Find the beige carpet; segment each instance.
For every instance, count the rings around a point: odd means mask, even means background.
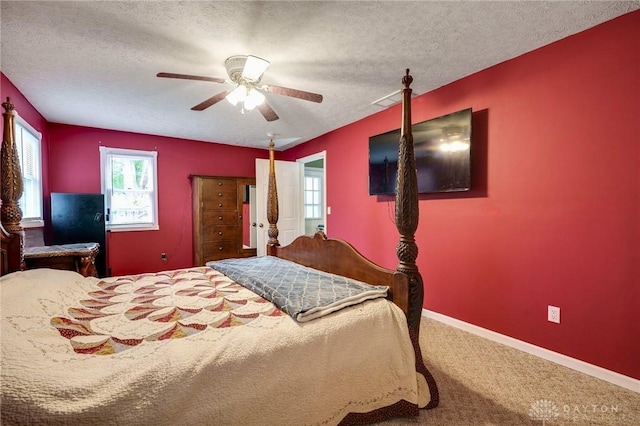
[[[440,394],[440,405],[433,410],[422,410],[419,419],[408,419],[383,422],[384,426],[421,424],[430,425],[576,425],[640,425],[640,394],[506,346],[477,336],[430,319],[422,318],[420,341],[426,365],[436,379]]]

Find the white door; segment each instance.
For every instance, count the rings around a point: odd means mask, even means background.
[[[257,211],[256,206],[256,185],[250,185],[249,189],[250,211],[250,248],[257,248],[257,219],[256,215]]]
[[[290,244],[294,239],[303,233],[301,208],[302,204],[302,196],[301,185],[303,169],[303,164],[294,162],[275,160],[276,186],[278,195],[279,213],[277,226],[279,231],[278,240],[281,246]],[[257,241],[257,255],[262,256],[266,254],[266,245],[268,241],[267,201],[269,172],[269,160],[263,159],[256,159],[256,198],[258,230]]]

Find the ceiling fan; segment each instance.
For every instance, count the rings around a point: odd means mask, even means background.
[[[229,79],[160,72],[156,77],[206,81],[220,83],[236,84],[236,88],[231,90],[224,90],[190,109],[197,111],[201,111],[225,99],[234,105],[240,104],[242,113],[246,110],[257,108],[267,121],[276,121],[279,117],[270,105],[265,101],[265,97],[260,91],[321,103],[323,99],[322,95],[286,87],[271,85],[259,85],[266,69],[270,63],[262,58],[250,55],[236,55],[226,59],[225,66]]]

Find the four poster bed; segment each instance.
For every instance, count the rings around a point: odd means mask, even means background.
[[[2,255],[0,284],[2,327],[2,424],[364,424],[401,416],[418,416],[418,410],[438,405],[438,388],[424,364],[417,341],[422,305],[422,280],[416,266],[417,247],[413,238],[419,216],[410,111],[411,76],[408,69],[404,81],[402,135],[399,152],[396,222],[400,234],[397,271],[375,266],[344,241],[328,239],[322,234],[300,237],[284,248],[278,243],[278,213],[273,148],[271,143],[268,212],[269,223],[267,257],[213,261],[202,267],[100,279],[68,271],[41,269],[22,271],[23,233],[19,224],[21,216],[17,203],[22,190],[13,137],[13,106],[7,98],[2,153]],[[297,284],[292,276],[303,277]]]

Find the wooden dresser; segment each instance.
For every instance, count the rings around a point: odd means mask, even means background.
[[[249,218],[243,217],[243,207],[245,200],[246,185],[255,185],[255,178],[235,177],[218,177],[193,175],[192,180],[193,208],[193,222],[194,266],[201,266],[212,260],[228,258],[256,256],[256,248],[243,247],[243,229],[247,228],[246,222]]]

